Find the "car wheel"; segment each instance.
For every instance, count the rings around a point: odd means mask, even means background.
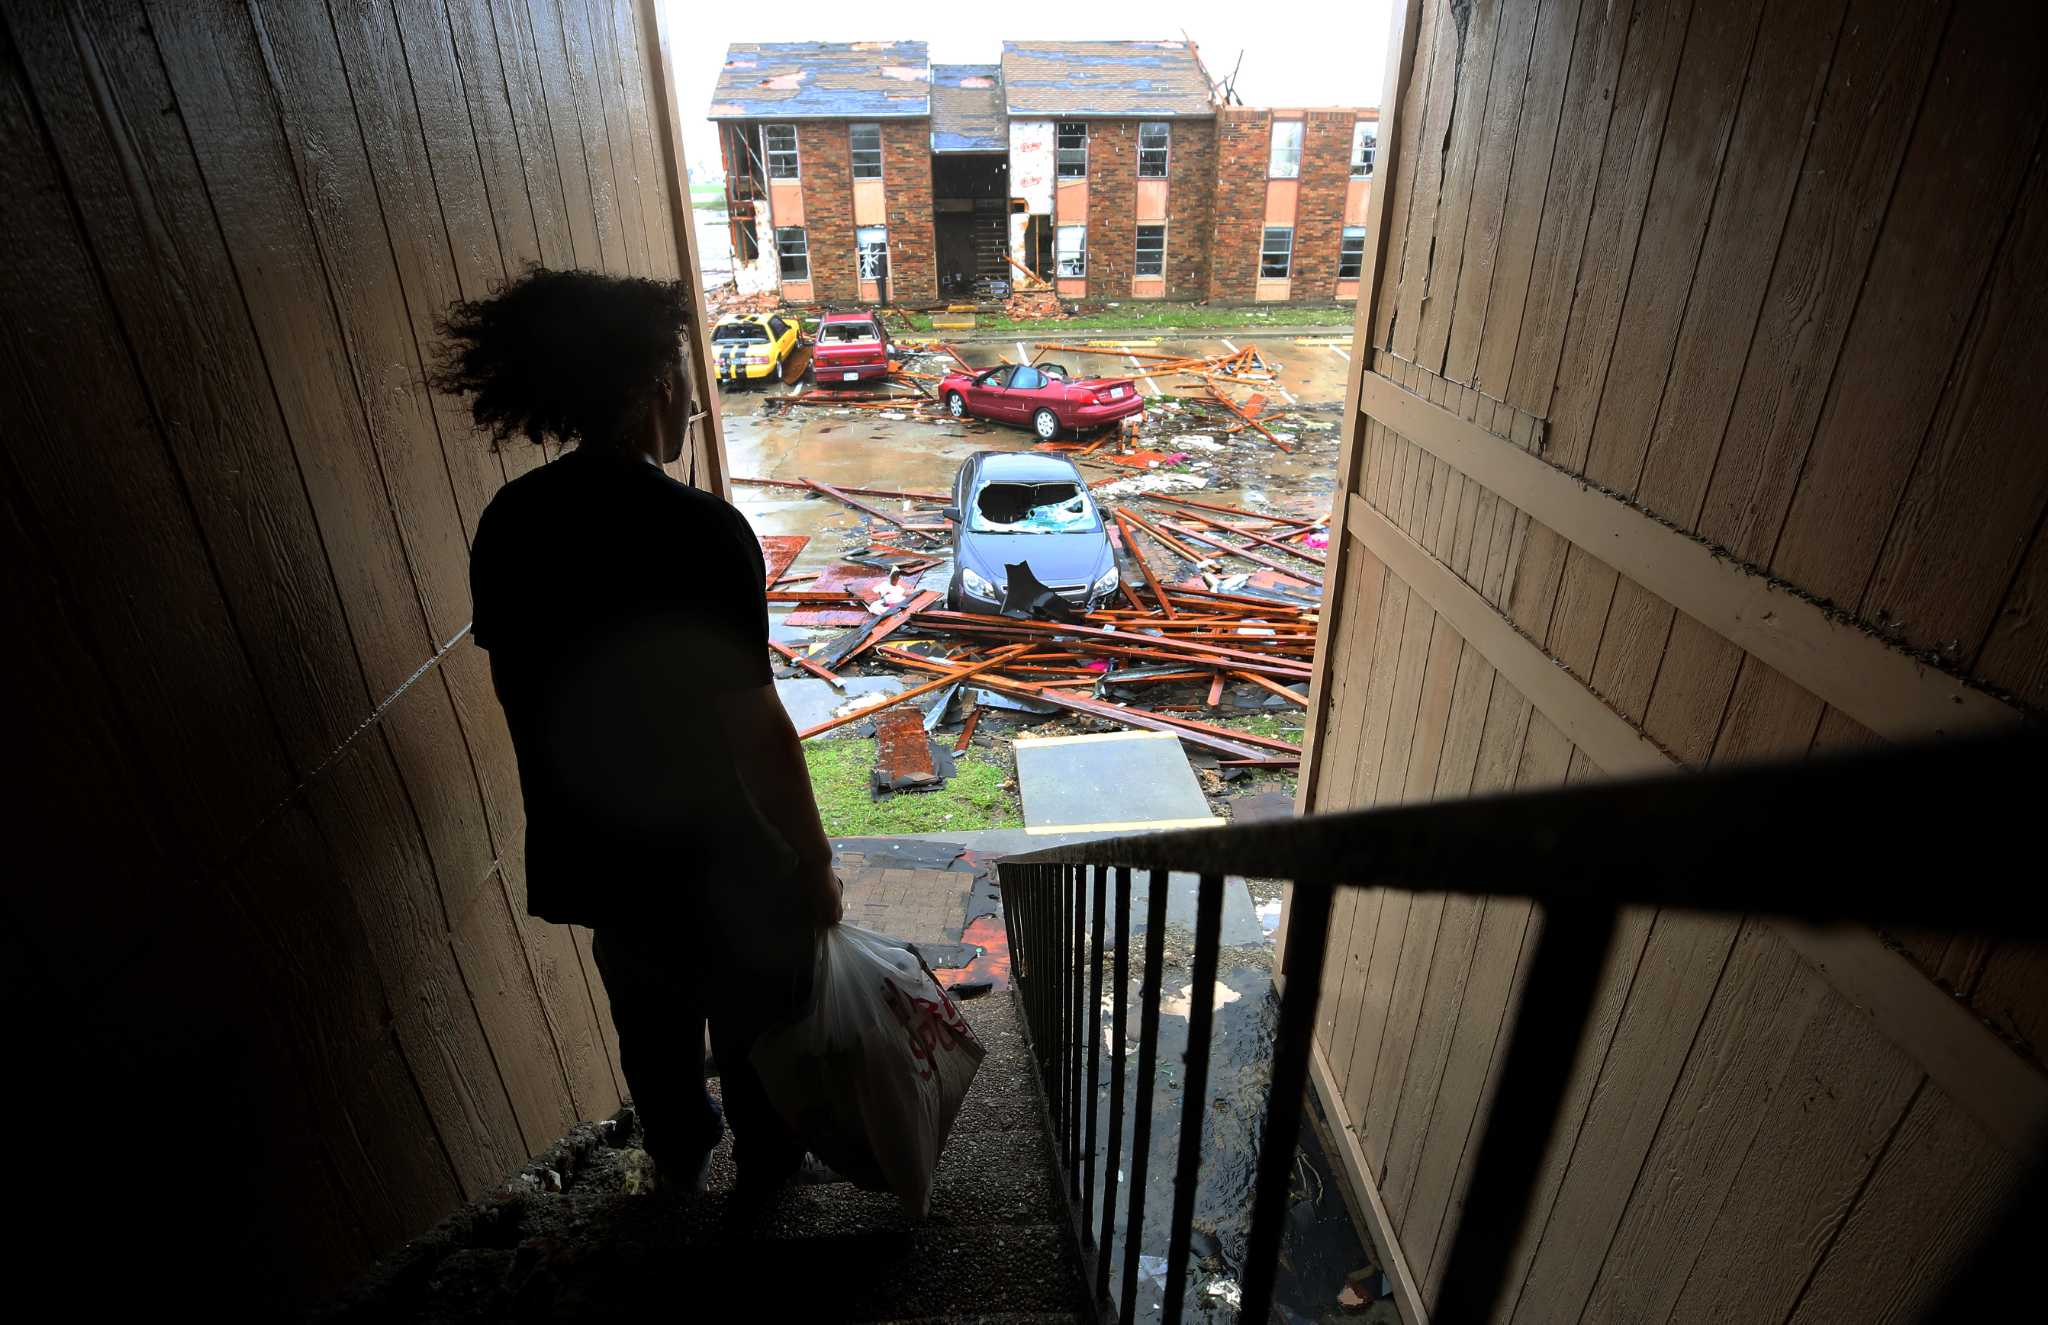
[[[1034,429],[1040,440],[1051,441],[1057,436],[1059,429],[1059,422],[1054,412],[1048,408],[1041,408],[1033,416]]]
[[[946,399],[946,406],[949,414],[956,419],[962,419],[966,417],[964,398],[960,392],[948,392]]]

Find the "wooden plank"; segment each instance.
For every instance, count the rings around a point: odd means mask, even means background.
[[[1858,721],[1892,739],[1994,726],[2012,720],[2009,706],[1956,678],[1938,673],[1852,624],[1836,621],[1821,607],[1716,553],[1714,549],[1528,455],[1373,374],[1362,387],[1363,407],[1388,426],[1435,451],[1581,548],[1598,549],[1600,559],[1753,655],[1797,680]]]
[[[1691,1267],[1673,1308],[1675,1318],[1704,1319],[1731,1312],[1758,1319],[1780,1319],[1789,1312],[1801,1288],[1898,1125],[1921,1078],[1901,1053],[1840,998],[1829,997],[1806,1028],[1791,1056],[1799,1067],[1759,1108],[1760,1121],[1751,1144]]]
[[[1541,32],[1544,80],[1555,77],[1560,106],[1545,143],[1542,120],[1529,130],[1527,151],[1519,140],[1503,241],[1504,256],[1489,300],[1488,333],[1481,347],[1478,386],[1526,411],[1547,416],[1609,128],[1617,104],[1616,89],[1631,26],[1631,12],[1612,5],[1580,3],[1569,38],[1561,26]],[[1571,44],[1569,60],[1559,60],[1557,53],[1566,40]]]
[[[492,1048],[524,1145],[528,1157],[551,1145],[577,1121],[550,1023],[529,969],[518,919],[512,913],[502,877],[495,868],[477,904],[459,917],[449,938],[467,989]]]
[[[1562,728],[1574,744],[1585,746],[1595,762],[1610,773],[1664,771],[1672,768],[1673,760],[1561,669],[1482,599],[1369,508],[1354,500],[1350,513],[1350,527],[1390,569],[1445,615],[1450,625],[1515,687]]]
[[[1377,165],[1368,207],[1384,206],[1376,218],[1369,210],[1369,221],[1381,221],[1368,232],[1379,236],[1379,257],[1367,336],[1358,345],[1388,348],[1407,259],[1411,216],[1416,195],[1415,176],[1421,153],[1423,118],[1435,57],[1438,23],[1445,7],[1436,0],[1409,0],[1404,8],[1394,8],[1397,23],[1405,16],[1401,45],[1390,44],[1388,53],[1401,49],[1399,85],[1390,80],[1397,63],[1390,58],[1387,91],[1396,95],[1382,100],[1381,147],[1393,147],[1393,161]],[[1366,291],[1361,287],[1360,305],[1367,305]]]
[[[1958,61],[1947,77],[1936,76],[1915,127],[1816,433],[1768,566],[1818,598],[1856,604],[1866,587],[1950,373],[1897,371],[1903,357],[1934,353],[1934,367],[1947,367],[1955,357],[1954,329],[1965,322],[1994,257],[2002,225],[1956,226],[1958,214],[2008,219],[2034,153],[2048,102],[2037,95],[2037,72],[2048,51],[2048,24],[2035,6],[1970,6],[1959,12],[1944,39],[1943,65]]]
[[[1944,1311],[1943,1289],[1977,1247],[1994,1233],[2007,1202],[2017,1195],[2023,1168],[1972,1128],[1963,1112],[1939,1089],[1929,1086],[1918,1095],[1890,1146],[1789,1317],[1792,1322],[1930,1319]]]
[[[514,40],[523,37],[532,52],[536,73],[535,95],[546,116],[546,143],[553,153],[554,170],[559,180],[576,265],[593,270],[608,270],[607,238],[612,240],[609,189],[600,197],[596,165],[590,158],[592,141],[601,142],[601,125],[587,125],[578,94],[580,75],[573,70],[563,19],[563,9],[579,0],[526,0],[529,22]]]
[[[668,211],[668,202],[650,102],[649,66],[643,51],[638,6],[631,0],[597,0],[603,8],[608,8],[616,52],[619,93],[626,112],[630,145],[632,186],[639,192],[638,208],[644,230],[649,272],[658,279],[676,279],[679,273],[676,263],[677,249]],[[628,169],[623,156],[617,163],[622,172]]]
[[[1742,927],[1674,1090],[1662,1110],[1657,1132],[1611,1242],[1605,1247],[1605,1262],[1583,1317],[1588,1323],[1667,1319],[1758,1128],[1764,1105],[1794,1069],[1794,1053],[1827,994],[1823,981],[1762,923],[1748,920]]]
[[[2037,532],[1972,668],[1972,673],[2039,708],[2048,706],[2048,648],[2043,645],[2042,632],[2048,620],[2048,539]]]
[[[1725,966],[1739,926],[1732,920],[1667,911],[1657,914],[1589,1106],[1572,1149],[1547,1228],[1521,1292],[1516,1317],[1530,1319],[1573,1317],[1582,1309],[1600,1273],[1610,1241],[1618,1227]]]
[[[78,213],[147,394],[164,417],[180,423],[161,432],[176,469],[149,480],[167,494],[182,484],[249,660],[291,761],[290,779],[273,788],[278,795],[337,748],[369,710],[370,701],[293,449],[180,120],[137,110],[170,103],[156,44],[136,24],[83,15],[74,27],[10,15],[46,126],[80,202]],[[32,225],[36,196],[27,167],[11,166],[19,227]],[[37,301],[49,300],[59,260],[52,249],[38,257]],[[203,380],[188,371],[195,355],[210,366]],[[182,792],[194,773],[187,765],[172,784]],[[179,717],[150,707],[143,715],[152,722]],[[201,617],[165,626],[183,635]],[[151,463],[142,452],[124,464],[131,469]],[[94,378],[93,392],[105,396],[115,388]],[[245,517],[251,509],[265,512],[256,525]],[[25,455],[26,474],[39,463]]]
[[[491,20],[522,167],[542,264],[561,270],[579,266],[578,230],[572,223],[569,198],[537,48],[533,17],[526,0],[491,0]],[[582,265],[596,265],[594,232],[583,245]],[[582,224],[588,229],[587,211]]]
[[[489,233],[487,246],[474,206],[458,203],[449,221],[450,237],[465,298],[481,297],[494,280],[542,260],[541,242],[527,180],[507,73],[489,5],[441,0],[398,0],[401,24],[438,190],[449,200],[483,198]],[[444,47],[432,34],[434,12],[442,12],[450,44]],[[453,128],[464,109],[470,130],[466,138]]]
[[[617,43],[613,0],[584,0],[584,11],[579,20],[573,9],[565,10],[565,26],[581,30],[582,64],[588,75],[590,90],[601,110],[619,241],[625,253],[620,266],[635,275],[651,278],[654,274],[647,239],[647,221],[643,214],[643,191],[634,150],[634,133],[624,79],[640,75],[637,63],[628,68]]]
[[[1843,32],[1778,250],[1731,414],[1713,454],[1672,454],[1673,465],[1688,471],[1667,480],[1676,487],[1704,492],[1695,530],[1745,560],[1768,557],[1822,405],[1880,228],[1870,222],[1887,207],[1906,155],[1899,147],[1899,126],[1915,119],[1949,15],[1947,4],[1900,9],[1882,0],[1863,0]]]
[[[1403,358],[1414,363],[1429,284],[1432,253],[1438,241],[1437,230],[1445,165],[1444,145],[1449,137],[1457,90],[1457,77],[1471,15],[1468,7],[1463,22],[1455,15],[1448,0],[1428,0],[1439,11],[1429,47],[1430,66],[1425,98],[1420,106],[1421,148],[1412,159],[1413,200],[1408,215],[1396,313],[1388,329],[1390,347]]]
[[[1442,155],[1442,180],[1433,229],[1417,345],[1417,362],[1432,373],[1442,374],[1463,265],[1474,180],[1490,123],[1488,112],[1493,66],[1501,32],[1501,0],[1477,0],[1466,12],[1458,29],[1453,103]]]
[[[488,221],[478,188],[464,190],[462,173],[452,176],[445,192],[439,187],[427,151],[428,131],[394,13],[387,5],[335,5],[332,24],[390,248],[396,264],[403,310],[411,325],[414,358],[423,377],[436,358],[436,320],[465,293],[451,238],[452,216],[471,226]],[[499,455],[477,431],[462,399],[429,391],[426,399],[437,426],[446,470],[453,487],[465,543],[473,536],[484,505],[506,477]],[[503,276],[494,245],[470,258],[474,271],[469,284],[484,287]],[[452,97],[435,107],[446,116],[467,113]]]
[[[1540,3],[1510,5],[1499,18],[1471,184],[1467,193],[1461,264],[1450,303],[1449,326],[1442,372],[1450,379],[1468,383],[1474,380],[1485,313],[1503,231],[1508,191],[1524,114],[1539,16],[1547,6]],[[1556,0],[1547,9],[1560,8]]]
[[[598,73],[588,0],[550,0],[556,10],[564,50],[568,92],[574,103],[575,115],[583,140],[583,153],[591,190],[591,210],[605,270],[618,276],[633,273],[625,236],[626,227],[618,195],[607,109],[602,98],[602,81]]]

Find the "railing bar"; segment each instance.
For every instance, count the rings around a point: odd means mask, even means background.
[[[1075,908],[1074,885],[1080,866],[1064,866],[1060,894],[1060,910],[1056,918],[1061,954],[1056,1015],[1060,1024],[1059,1043],[1060,1056],[1055,1083],[1062,1122],[1063,1167],[1067,1180],[1069,1199],[1074,1195],[1074,1176],[1077,1141],[1073,1124],[1073,1106],[1069,1068],[1074,1056],[1071,1016],[1073,965],[1071,918]]]
[[[1319,883],[1293,888],[1289,908],[1289,924],[1282,969],[1286,979],[1279,1012],[1264,1132],[1256,1168],[1240,1308],[1242,1321],[1265,1321],[1270,1313],[1291,1179],[1299,1136],[1330,924],[1333,888]]]
[[[1091,891],[1092,913],[1092,934],[1090,940],[1090,978],[1086,1014],[1080,1021],[1088,1037],[1085,1138],[1083,1148],[1083,1229],[1092,1231],[1094,1224],[1095,1166],[1098,1141],[1098,1115],[1100,1084],[1101,1031],[1100,1014],[1104,968],[1104,934],[1106,911],[1106,872],[1098,865],[1087,870]]]
[[[1129,964],[1131,885],[1130,867],[1116,868],[1116,933],[1112,1004],[1110,1080],[1110,1102],[1101,1223],[1096,1270],[1096,1300],[1101,1303],[1108,1300],[1111,1251],[1119,1177],[1124,1109],[1126,1030],[1125,1020]]]
[[[1527,1216],[1527,1203],[1556,1122],[1607,959],[1617,920],[1613,906],[1574,904],[1546,907],[1518,1013],[1465,1202],[1446,1264],[1441,1299],[1432,1314],[1443,1321],[1489,1319],[1503,1288],[1509,1261]]]
[[[1202,1135],[1207,1103],[1207,1084],[1214,1015],[1214,995],[1219,958],[1223,881],[1222,875],[1204,874],[1199,885],[1187,1048],[1184,1058],[1183,1107],[1179,1136],[1163,1313],[1164,1325],[1177,1325],[1183,1317],[1194,1208],[1202,1157]]]
[[[1138,1093],[1133,1127],[1132,1160],[1119,1319],[1122,1325],[1133,1325],[1150,1150],[1154,1079],[1156,1066],[1164,934],[1168,882],[1163,870],[1148,870],[1147,927],[1145,941],[1145,964],[1141,997]]]
[[[1071,1106],[1070,1179],[1072,1192],[1078,1198],[1082,1183],[1081,1172],[1083,1157],[1082,1120],[1082,1007],[1085,989],[1087,888],[1089,872],[1087,867],[1076,866],[1073,873],[1074,885],[1072,915],[1072,961],[1070,965],[1071,986],[1068,1085]]]

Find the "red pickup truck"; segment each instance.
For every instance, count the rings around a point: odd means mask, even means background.
[[[825,313],[816,335],[813,356],[814,381],[821,386],[867,381],[887,375],[892,347],[879,318],[868,312]]]

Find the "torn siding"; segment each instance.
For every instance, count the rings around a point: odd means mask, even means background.
[[[1007,117],[999,65],[932,65],[932,115],[931,149],[935,152],[1002,152],[1007,146],[1005,125]]]
[[[1028,212],[1049,216],[1052,210],[1054,175],[1054,124],[1048,120],[1012,120],[1009,126],[1009,173],[1011,196],[1026,199]]]
[[[712,119],[762,118],[767,119],[919,117],[931,114],[931,73],[927,44],[921,41],[845,43],[805,42],[775,43],[735,43],[729,47],[709,111]]]
[[[1004,42],[1001,70],[1007,108],[1011,115],[1206,117],[1214,113],[1210,83],[1192,49],[1183,42],[1109,42]]]

